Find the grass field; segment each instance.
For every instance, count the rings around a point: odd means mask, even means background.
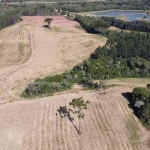
[[[0,64],[0,68],[11,65],[21,64],[27,61],[29,58],[31,54],[30,44],[29,35],[29,30],[27,26],[25,25],[16,25],[8,28],[4,29],[0,32],[0,57],[1,55]]]

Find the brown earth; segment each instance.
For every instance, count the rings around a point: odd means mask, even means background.
[[[129,88],[119,87],[116,87],[106,90],[106,94],[100,94],[96,92],[88,92],[70,93],[39,99],[35,99],[34,101],[12,102],[14,103],[5,104],[0,106],[0,138],[1,136],[0,145],[0,149],[3,150],[7,149],[16,150],[147,150],[149,149],[146,145],[148,135],[148,131],[146,131],[138,120],[133,114],[132,110],[128,107],[128,102],[122,94],[123,93],[129,92],[133,89]],[[81,128],[82,134],[78,136],[78,134],[72,123],[66,118],[61,118],[58,113],[56,116],[57,110],[60,106],[68,106],[68,103],[74,98],[82,97],[86,100],[90,101],[89,109],[85,111],[85,118],[81,122]],[[78,129],[78,119],[74,116],[74,123]]]

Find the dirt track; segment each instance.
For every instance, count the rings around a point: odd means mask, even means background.
[[[0,70],[0,84],[1,88],[0,93],[0,103],[7,102],[11,100],[19,99],[19,96],[21,92],[25,87],[28,83],[36,78],[45,76],[51,74],[57,74],[65,71],[71,68],[80,62],[81,62],[89,57],[91,53],[95,51],[98,46],[103,46],[107,40],[103,37],[86,33],[85,31],[77,28],[76,26],[80,26],[77,22],[68,20],[63,17],[58,17],[60,16],[53,17],[53,21],[51,25],[51,29],[50,30],[43,28],[44,22],[45,17],[33,16],[35,17],[23,17],[23,21],[11,27],[9,27],[1,31],[0,38],[5,40],[1,41],[5,47],[0,50],[6,49],[7,46],[6,41],[8,40],[13,45],[21,40],[23,48],[26,42],[28,42],[28,48],[24,49],[24,51],[21,55],[21,58],[17,57],[15,62],[14,60],[16,55],[19,56],[18,52],[14,46],[11,53],[8,49],[7,53],[3,52],[2,59],[2,66]],[[22,61],[27,59],[26,52],[30,52],[31,56],[26,62]],[[23,28],[21,33],[17,31],[21,28]],[[11,59],[13,62],[12,64]],[[12,46],[9,47],[12,48]]]

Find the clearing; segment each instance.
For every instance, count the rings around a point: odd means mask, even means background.
[[[91,53],[93,53],[98,46],[104,46],[106,42],[106,38],[97,35],[91,34],[86,33],[85,31],[78,28],[79,24],[74,21],[70,21],[65,18],[61,16],[53,16],[53,21],[51,24],[51,28],[50,30],[43,28],[44,22],[45,17],[41,16],[33,16],[29,17],[23,17],[23,21],[13,26],[6,28],[0,32],[0,53],[1,57],[0,64],[0,83],[1,87],[0,94],[0,103],[7,102],[11,100],[15,100],[19,99],[20,94],[28,83],[39,77],[43,77],[49,75],[61,73],[71,68],[89,57]]]

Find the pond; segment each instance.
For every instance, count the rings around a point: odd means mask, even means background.
[[[131,21],[140,20],[144,18],[145,16],[147,21],[148,19],[150,22],[150,16],[146,16],[148,15],[144,12],[142,11],[124,11],[114,10],[112,11],[104,11],[93,13],[98,17],[100,17],[105,16],[119,18],[125,20]]]

